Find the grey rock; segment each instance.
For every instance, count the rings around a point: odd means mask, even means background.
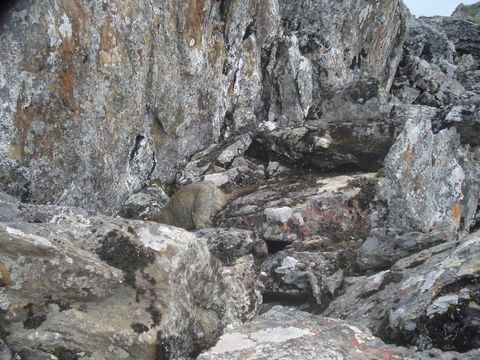
[[[3,340],[0,339],[0,360],[12,360],[12,354],[10,350]]]
[[[480,96],[476,96],[466,100],[460,100],[452,104],[442,111],[441,115],[436,118],[434,123],[434,127],[437,131],[441,129],[454,127],[460,134],[462,144],[469,144],[477,148],[480,144]]]
[[[213,360],[254,358],[263,360],[272,359],[320,359],[354,359],[364,360],[381,359],[410,359],[425,360],[433,358],[445,360],[464,359],[473,360],[480,354],[478,350],[462,354],[454,352],[443,352],[436,349],[420,352],[385,344],[379,339],[372,335],[368,329],[355,323],[329,318],[317,316],[290,308],[286,308],[278,306],[249,323],[229,329],[220,339],[216,346],[199,356],[199,360]]]
[[[375,197],[375,185],[378,181],[375,173],[325,177],[313,173],[308,176],[287,177],[285,181],[274,179],[252,194],[239,198],[227,206],[219,215],[217,221],[218,226],[227,228],[231,227],[252,230],[269,243],[277,243],[289,244],[297,241],[301,242],[319,237],[326,238],[324,249],[346,241],[355,242],[368,234],[370,224],[370,206]]]
[[[343,279],[343,275],[340,269],[340,257],[338,252],[320,252],[296,251],[291,249],[283,251],[277,252],[266,260],[262,266],[262,271],[266,274],[264,296],[269,297],[278,301],[283,298],[287,299],[313,303],[317,309],[323,309],[333,297],[336,291],[340,286]]]
[[[165,206],[169,199],[168,195],[159,187],[147,187],[141,191],[130,196],[125,202],[119,212],[119,215],[125,218],[134,219],[146,219],[150,215],[158,212]]]
[[[70,352],[90,352],[95,359],[146,358],[151,356],[185,357],[214,343],[218,334],[226,325],[239,321],[244,321],[255,315],[261,297],[252,255],[241,257],[224,268],[210,255],[206,242],[183,230],[158,224],[97,216],[81,215],[81,211],[71,212],[69,208],[52,207],[51,211],[57,214],[49,220],[46,216],[43,223],[24,223],[20,216],[16,221],[0,222],[0,303],[2,327],[9,333],[6,339],[11,349],[16,352],[26,349],[54,353],[60,349]],[[46,204],[40,213],[48,213]]]
[[[470,54],[478,61],[480,61],[480,24],[468,21],[448,17],[444,18],[441,18],[441,24],[449,39],[454,43],[456,51],[459,55]]]
[[[473,21],[477,23],[480,23],[480,6],[477,1],[477,3],[469,5],[464,5],[463,3],[459,4],[451,16],[455,18],[457,18],[465,20]]]
[[[393,93],[402,101],[442,108],[456,101],[473,96],[468,91],[478,92],[478,78],[479,46],[478,35],[480,27],[472,22],[463,20],[457,16],[450,18],[446,17],[418,18],[411,18],[408,23],[408,35],[404,47],[404,54],[393,85]]]
[[[480,233],[476,232],[458,243],[450,242],[428,249],[398,261],[391,269],[371,276],[358,278],[345,289],[345,294],[332,301],[324,314],[364,324],[385,341],[404,344],[414,345],[421,349],[435,347],[445,350],[454,350],[463,352],[479,348],[478,337],[479,332],[478,321],[480,314],[478,310],[479,274],[478,258],[480,249]]]
[[[388,222],[389,227],[400,229],[406,232],[411,231],[427,232],[437,227],[448,229],[453,233],[467,231],[475,214],[479,197],[480,186],[477,162],[473,153],[461,145],[460,138],[455,129],[444,129],[435,134],[432,130],[432,120],[438,113],[433,109],[428,107],[412,106],[405,115],[409,118],[404,129],[391,149],[385,160],[385,196],[387,200],[389,209]]]
[[[199,230],[195,233],[198,238],[206,240],[210,252],[225,265],[230,265],[238,258],[252,254],[258,264],[265,259],[268,253],[267,245],[264,241],[256,236],[254,232],[248,230],[216,228],[207,228]]]
[[[295,1],[186,1],[169,0],[165,2],[128,0],[119,4],[106,4],[99,0],[78,4],[55,0],[48,2],[18,2],[5,14],[0,39],[0,49],[5,56],[0,60],[0,186],[25,201],[82,207],[89,210],[117,213],[127,198],[141,189],[152,179],[168,185],[174,182],[193,154],[241,134],[253,133],[266,124],[302,124],[331,93],[360,78],[377,78],[386,89],[390,87],[401,53],[407,12],[400,0],[376,3],[322,0],[299,7]]]
[[[371,171],[380,169],[384,158],[404,125],[391,113],[395,103],[387,93],[381,88],[376,80],[370,79],[349,84],[343,91],[337,93],[330,99],[324,101],[322,115],[319,119],[307,120],[303,126],[287,127],[279,127],[271,131],[267,130],[258,135],[255,139],[259,147],[257,154],[258,158],[279,159],[285,163],[298,167],[309,167],[323,171],[342,170]]]
[[[402,232],[397,229],[385,228],[376,228],[372,230],[367,238],[360,247],[357,263],[361,270],[384,270],[390,268],[396,261],[423,250],[451,240],[452,232],[448,229],[436,228],[429,232]]]
[[[244,135],[239,137],[237,141],[231,145],[224,149],[218,157],[218,161],[223,164],[230,163],[234,160],[235,157],[239,156],[244,155],[245,152],[249,147],[252,141],[249,135]]]

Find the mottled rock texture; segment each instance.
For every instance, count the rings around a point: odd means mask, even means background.
[[[347,85],[342,91],[338,91],[333,97],[324,101],[321,107],[321,117],[310,117],[302,126],[289,127],[263,131],[256,138],[251,150],[252,154],[260,158],[272,160],[278,160],[296,167],[305,167],[323,171],[374,171],[380,168],[386,155],[402,128],[403,123],[393,110],[396,104],[394,100],[380,85],[378,80],[372,79],[354,81]]]
[[[40,2],[24,0],[15,2],[12,11],[4,15],[0,35],[0,48],[3,55],[0,61],[0,180],[2,187],[26,201],[80,206],[88,209],[116,212],[129,195],[138,190],[151,178],[171,183],[190,156],[214,143],[262,124],[270,123],[274,126],[300,125],[309,117],[319,118],[317,109],[324,99],[354,80],[373,77],[388,90],[392,82],[400,56],[405,28],[406,10],[399,0],[377,2],[348,0],[307,2],[299,6],[296,1],[215,0],[161,1],[68,1],[56,0]]]
[[[88,354],[78,358],[109,359],[165,359],[192,356],[213,343],[226,325],[253,317],[261,298],[252,256],[240,257],[224,267],[210,255],[205,241],[184,230],[151,223],[91,216],[78,209],[54,206],[20,205],[4,197],[0,202],[0,284],[1,334],[14,352],[50,353],[58,356],[59,352]],[[18,215],[3,218],[15,208]]]
[[[327,249],[330,245],[347,240],[358,240],[369,232],[369,224],[370,206],[375,197],[375,187],[378,181],[374,172],[349,176],[342,176],[322,177],[316,174],[288,178],[283,182],[276,179],[264,186],[254,193],[238,199],[230,204],[218,217],[218,225],[226,227],[235,227],[244,229],[253,230],[262,238],[268,242],[275,242],[287,244],[323,237],[325,241],[322,248]]]
[[[435,110],[428,107],[415,106],[410,108],[406,115],[409,119],[404,129],[391,149],[385,161],[385,195],[388,200],[389,212],[388,219],[390,227],[405,230],[410,230],[427,232],[438,227],[445,226],[451,229],[452,233],[457,231],[465,232],[469,229],[472,219],[475,214],[480,193],[480,175],[476,155],[462,146],[459,135],[455,128],[444,129],[435,134],[432,129],[432,120],[436,114]]]
[[[426,351],[417,353],[408,349],[384,344],[381,340],[372,335],[368,329],[361,325],[336,319],[316,316],[290,308],[276,307],[247,324],[235,327],[224,334],[213,348],[199,356],[198,360],[230,360],[257,359],[261,360],[278,359],[296,359],[315,360],[320,358],[325,360],[344,359],[356,359],[360,360],[385,359],[400,360],[415,359],[419,360],[436,359],[448,360],[461,359],[472,360],[479,356],[479,350],[464,354],[452,352],[443,353],[437,350]]]
[[[324,315],[361,323],[369,327],[373,333],[387,341],[405,345],[414,345],[421,349],[428,349],[432,347],[463,352],[479,348],[479,293],[480,289],[479,282],[480,269],[478,259],[480,248],[480,233],[476,232],[458,243],[450,242],[436,246],[400,260],[389,270],[367,277],[357,278],[351,281],[344,294],[331,302]]]
[[[404,53],[392,88],[395,95],[402,100],[409,103],[422,104],[437,107],[444,107],[457,100],[471,97],[473,92],[479,93],[480,67],[480,43],[479,38],[480,26],[471,21],[456,17],[441,17],[423,18],[411,18],[408,23],[408,35],[404,47]]]

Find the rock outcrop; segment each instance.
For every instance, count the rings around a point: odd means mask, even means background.
[[[225,326],[254,316],[261,299],[252,256],[239,257],[225,268],[210,254],[205,241],[184,230],[156,224],[97,216],[90,216],[83,211],[66,207],[22,205],[4,197],[0,204],[0,282],[1,336],[15,353],[30,352],[51,354],[63,359],[66,352],[76,359],[148,359],[192,356],[213,343]]]
[[[368,329],[363,326],[341,320],[316,316],[290,308],[275,307],[250,323],[231,329],[222,336],[216,346],[198,357],[199,360],[228,360],[252,358],[265,360],[274,358],[311,360],[318,359],[339,359],[339,358],[364,360],[379,359],[416,359],[420,360],[435,359],[453,360],[458,358],[467,359],[474,359],[480,355],[478,350],[463,354],[453,352],[443,353],[437,350],[433,350],[416,353],[407,349],[384,344],[381,340],[372,335]]]
[[[37,1],[23,0],[0,4],[0,261],[0,359],[82,360],[111,359],[369,359],[476,359],[480,357],[480,139],[480,45],[479,4],[458,7],[452,17],[414,18],[400,0],[377,1],[359,0],[253,0]],[[232,201],[211,219],[208,213],[208,228],[190,232],[153,221],[179,189],[199,181],[208,182],[210,192],[228,194],[247,187],[249,194]],[[189,202],[179,202],[179,213],[191,213],[190,204],[206,205],[194,191]]]
[[[267,126],[301,125],[333,91],[340,90],[353,80],[366,77],[376,78],[386,89],[390,87],[400,58],[405,25],[406,10],[400,0],[375,3],[347,0],[341,2],[324,0],[299,7],[296,2],[222,0],[156,1],[88,2],[17,2],[3,18],[0,41],[3,56],[0,63],[1,112],[0,117],[0,180],[2,187],[25,201],[80,206],[87,209],[116,212],[131,193],[138,191],[152,178],[170,184],[191,155],[213,144],[263,124]]]

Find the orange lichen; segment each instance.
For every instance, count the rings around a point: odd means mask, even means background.
[[[457,202],[453,205],[452,210],[453,215],[454,219],[454,222],[457,230],[460,229],[461,225],[461,203],[459,202]]]
[[[202,42],[202,36],[204,28],[205,14],[204,8],[205,6],[205,0],[189,0],[188,5],[187,11],[185,19],[185,40],[187,44],[191,44],[191,41],[194,40],[193,46],[199,48]]]
[[[1,263],[0,264],[0,287],[10,286],[14,284],[14,282],[11,278],[11,274],[7,271],[6,267]]]

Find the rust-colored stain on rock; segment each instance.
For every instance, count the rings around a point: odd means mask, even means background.
[[[14,283],[11,278],[11,276],[9,272],[7,270],[5,266],[1,263],[0,264],[0,276],[1,274],[0,281],[0,287],[3,287],[13,285]]]
[[[460,229],[461,225],[461,203],[459,202],[457,202],[453,205],[452,210],[453,215],[454,219],[454,222],[457,229],[457,230]]]
[[[195,41],[194,47],[200,47],[202,40],[202,35],[204,27],[205,15],[204,9],[205,5],[205,0],[189,0],[185,23],[185,41],[189,44],[192,39]]]

